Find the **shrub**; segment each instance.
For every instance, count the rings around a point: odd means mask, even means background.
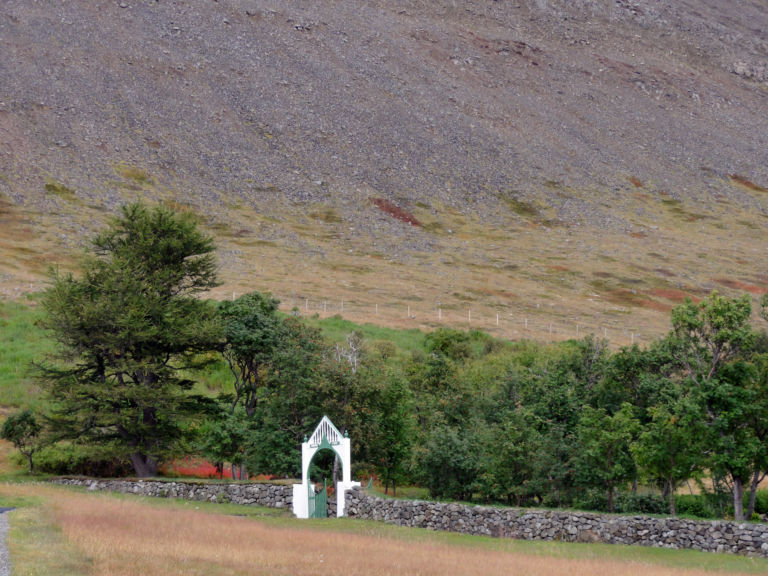
[[[625,514],[668,514],[668,504],[659,495],[649,494],[639,494],[628,492],[619,492],[614,499],[614,512]],[[593,489],[583,492],[574,503],[574,507],[578,509],[602,512],[608,512],[608,502],[607,495],[602,491]]]
[[[677,495],[675,499],[676,509],[676,514],[685,515],[701,518],[711,519],[720,517],[717,507],[713,505],[713,500],[711,495],[701,494],[703,495]]]
[[[606,512],[608,511],[608,501],[607,496],[603,491],[592,489],[587,489],[580,493],[576,499],[574,500],[573,507],[577,509],[593,511]]]
[[[71,444],[56,444],[44,447],[37,453],[35,461],[37,470],[44,473],[59,475],[81,475],[99,477],[115,477],[132,475],[133,467],[127,459],[107,458],[97,455],[83,447]]]
[[[756,495],[755,506],[755,512],[759,514],[768,514],[768,490],[758,490]]]
[[[626,493],[620,493],[615,503],[615,511],[622,513],[657,514],[664,514],[668,513],[669,505],[661,496],[653,494],[634,494],[630,492]]]

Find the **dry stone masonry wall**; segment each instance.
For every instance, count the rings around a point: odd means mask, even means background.
[[[225,484],[153,481],[77,479],[57,479],[55,483],[84,487],[90,490],[102,490],[156,497],[178,498],[195,501],[224,502],[247,505],[257,505],[275,508],[292,508],[292,487],[288,485],[281,485],[262,483],[236,484]]]
[[[385,499],[371,496],[360,490],[353,490],[347,493],[346,514],[350,517],[376,520],[404,526],[517,539],[577,542],[596,542],[732,553],[768,557],[768,525],[747,523],[741,524],[723,521],[696,521],[673,518],[660,518],[641,516],[618,516],[566,511],[539,510],[476,506],[447,503]]]
[[[403,526],[516,539],[579,542],[596,542],[732,553],[768,557],[768,524],[746,523],[741,524],[724,521],[697,521],[672,518],[637,516],[618,516],[581,512],[506,508],[435,502],[387,499],[371,496],[359,488],[346,492],[346,515],[350,517],[375,520]],[[90,490],[104,490],[158,497],[169,497],[200,501],[222,502],[290,509],[292,505],[292,487],[288,485],[262,484],[216,484],[185,482],[77,479],[58,479],[57,483],[84,487]]]

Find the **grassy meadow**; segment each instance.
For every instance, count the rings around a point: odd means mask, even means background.
[[[436,575],[527,574],[541,576],[562,574],[623,576],[641,573],[649,575],[765,574],[768,570],[768,560],[685,551],[618,546],[518,541],[440,533],[347,519],[300,521],[291,517],[289,512],[224,504],[156,500],[133,496],[92,493],[76,489],[35,484],[5,484],[0,486],[0,504],[20,507],[11,513],[10,546],[15,574],[102,575],[118,576],[267,574],[271,575],[358,574],[367,576],[392,575]]]
[[[32,363],[44,361],[46,355],[53,352],[54,344],[39,324],[43,313],[32,302],[28,303],[8,301],[0,301],[0,406],[4,411],[11,407],[35,407],[40,401],[40,391],[34,382]]]

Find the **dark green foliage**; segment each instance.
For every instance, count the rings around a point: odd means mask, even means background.
[[[390,374],[378,391],[372,406],[375,416],[372,421],[369,449],[369,460],[383,481],[386,494],[391,486],[395,495],[398,483],[402,483],[406,477],[406,466],[412,446],[415,427],[413,423],[411,394],[400,374]]]
[[[638,424],[633,415],[632,405],[625,403],[619,411],[610,416],[604,409],[594,409],[588,406],[584,407],[577,428],[578,446],[573,459],[577,480],[581,485],[592,486],[603,486],[606,493],[609,513],[614,511],[614,491],[620,485],[636,477],[635,463],[630,452],[630,446],[639,429]]]
[[[758,514],[764,515],[768,514],[768,490],[764,489],[756,491],[756,498],[754,512]]]
[[[102,477],[118,477],[130,475],[133,471],[133,467],[129,459],[125,458],[114,457],[108,447],[104,449],[72,443],[58,443],[43,447],[35,456],[36,467],[39,472],[57,475],[76,475]]]
[[[471,500],[474,485],[478,471],[478,464],[475,439],[471,432],[453,427],[441,426],[432,431],[432,435],[420,457],[420,465],[423,481],[431,496],[435,498],[447,498],[461,500]]]
[[[213,239],[201,233],[192,218],[160,207],[151,210],[140,204],[123,207],[121,215],[93,240],[92,255],[83,261],[81,278],[54,273],[51,287],[44,293],[43,306],[47,314],[46,325],[60,345],[62,365],[46,367],[41,374],[52,403],[52,428],[60,439],[70,438],[110,447],[116,458],[130,457],[138,476],[155,475],[159,460],[173,453],[183,436],[186,420],[200,410],[200,403],[187,393],[193,382],[181,376],[183,370],[197,367],[198,354],[216,347],[221,339],[215,307],[195,297],[216,285]]]
[[[704,416],[698,403],[689,398],[675,394],[676,387],[670,381],[666,396],[667,400],[647,409],[650,417],[639,437],[632,447],[632,452],[647,477],[663,486],[663,493],[669,495],[669,513],[675,516],[675,492],[682,483],[701,472],[705,462],[702,456],[705,452],[705,435]]]
[[[523,505],[542,493],[543,489],[538,481],[540,477],[536,474],[540,460],[537,456],[544,454],[539,450],[543,439],[537,429],[535,417],[529,411],[521,407],[504,411],[500,422],[486,428],[485,438],[477,483],[478,492],[484,501],[500,501],[508,504]]]
[[[425,336],[425,343],[428,351],[434,354],[443,356],[454,361],[466,359],[472,356],[472,349],[470,343],[470,337],[467,333],[447,328],[439,328]]]
[[[646,494],[635,494],[631,492],[621,492],[616,495],[613,505],[613,512],[621,514],[664,514],[667,508],[667,504],[660,495]],[[579,509],[606,512],[611,512],[608,496],[605,492],[595,489],[588,489],[579,494],[574,503],[574,507]]]
[[[252,416],[255,410],[258,388],[264,384],[265,373],[271,365],[279,347],[284,344],[283,322],[278,312],[279,301],[268,294],[254,292],[240,297],[236,300],[222,302],[219,311],[224,333],[225,341],[222,353],[228,364],[233,377],[234,395],[232,403],[232,412],[238,404],[242,404],[248,416]]]
[[[700,404],[706,417],[708,448],[712,451],[707,463],[714,474],[727,477],[732,487],[734,516],[738,522],[744,519],[743,508],[745,487],[754,495],[761,472],[766,470],[768,448],[761,437],[767,407],[764,392],[758,383],[759,368],[746,357],[754,342],[754,332],[750,326],[751,300],[748,295],[737,299],[728,299],[715,292],[697,305],[689,300],[672,311],[673,331],[670,336],[675,357],[686,379],[683,384]]]
[[[0,437],[11,442],[14,446],[28,461],[30,473],[34,473],[34,463],[33,456],[40,447],[40,435],[42,428],[33,412],[29,410],[23,410],[9,415],[0,430]]]
[[[676,505],[677,513],[681,515],[692,516],[705,519],[716,518],[720,516],[717,506],[713,505],[712,498],[705,495],[677,495],[676,500]]]
[[[615,512],[625,514],[664,514],[667,509],[667,504],[661,496],[657,494],[638,494],[630,492],[622,492],[617,495],[614,510]]]
[[[321,361],[327,349],[318,330],[307,325],[297,318],[288,317],[281,320],[281,344],[274,349],[270,360],[269,369],[265,371],[264,384],[258,390],[254,411],[248,420],[249,436],[248,450],[245,461],[250,473],[267,473],[283,476],[299,476],[301,462],[297,455],[303,436],[312,431],[322,417],[324,407],[317,396],[317,388],[322,379]]]
[[[245,418],[244,410],[240,407],[234,411],[222,408],[219,412],[205,420],[200,426],[197,432],[198,440],[198,449],[202,456],[214,464],[219,472],[220,478],[223,474],[224,462],[232,464],[234,478],[239,478],[239,467],[245,460],[248,436],[247,422]]]

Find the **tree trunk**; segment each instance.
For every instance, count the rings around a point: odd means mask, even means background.
[[[614,503],[613,486],[610,486],[608,492],[608,502],[609,512],[612,513],[614,512]]]
[[[676,515],[675,500],[675,491],[673,483],[671,479],[668,480],[669,490],[670,512],[671,517]]]
[[[762,478],[762,476],[759,470],[755,470],[751,483],[749,496],[748,507],[746,517],[747,520],[751,519],[755,509],[756,493],[760,482]]]
[[[734,520],[737,522],[744,522],[743,497],[743,486],[741,478],[733,477],[733,493],[734,515]]]
[[[158,463],[152,458],[141,453],[133,453],[130,457],[131,462],[138,477],[143,478],[156,476],[158,467]]]
[[[662,499],[668,499],[669,495],[669,490],[670,484],[666,480],[661,483],[661,493]]]

